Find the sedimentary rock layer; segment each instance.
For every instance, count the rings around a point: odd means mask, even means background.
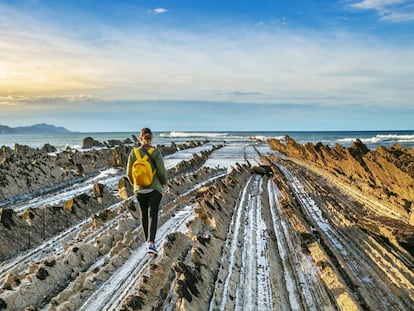
[[[315,171],[331,180],[344,190],[353,195],[363,202],[363,206],[354,214],[355,220],[360,226],[392,240],[396,240],[405,244],[414,245],[413,227],[414,223],[414,150],[395,145],[388,148],[380,147],[374,150],[369,150],[360,140],[356,140],[349,148],[337,145],[333,148],[319,143],[315,145],[311,143],[301,145],[287,135],[285,142],[273,139],[268,142],[274,150],[283,154],[300,164]]]
[[[110,167],[122,169],[126,166],[127,159],[133,145],[115,141],[110,144],[107,142],[100,144],[108,147],[81,151],[69,149],[56,153],[56,149],[50,145],[46,145],[42,148],[33,148],[16,144],[14,149],[3,146],[0,158],[0,207],[11,203],[15,200],[29,195],[34,196],[64,187],[83,180],[87,177],[98,174],[102,169]],[[192,148],[201,144],[201,142],[190,142],[187,144],[172,144],[169,146],[159,145],[158,147],[164,156],[183,149]]]
[[[125,176],[108,176],[99,183],[86,183],[92,190],[67,197],[56,216],[72,221],[65,230],[55,233],[43,230],[42,213],[46,212],[52,228],[59,223],[54,214],[40,207],[27,209],[19,213],[3,208],[1,227],[16,235],[2,236],[1,240],[11,240],[2,252],[10,249],[31,225],[36,227],[36,241],[41,242],[44,232],[51,236],[40,245],[31,245],[26,253],[18,254],[0,263],[0,310],[100,311],[105,310],[258,310],[410,310],[414,302],[414,260],[409,248],[410,226],[400,215],[392,217],[376,213],[377,199],[360,196],[342,181],[298,158],[294,162],[273,152],[249,158],[251,163],[237,164],[227,170],[202,166],[207,159],[216,155],[213,147],[212,152],[199,152],[190,160],[179,163],[170,171],[170,180],[165,188],[161,206],[156,241],[159,257],[148,254],[140,223],[140,210]],[[231,153],[238,152],[237,160],[256,149],[253,144],[237,147],[229,146]]]

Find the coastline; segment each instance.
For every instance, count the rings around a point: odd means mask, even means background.
[[[154,138],[156,144],[184,143],[190,140],[209,140],[215,142],[225,141],[238,142],[247,142],[252,139],[256,139],[265,141],[268,139],[282,139],[287,135],[302,143],[311,142],[315,144],[319,142],[333,146],[338,143],[345,146],[349,146],[358,138],[372,150],[380,146],[388,147],[395,143],[400,144],[408,148],[414,148],[414,130],[391,130],[389,131],[207,131],[192,132],[178,131],[154,131]],[[40,148],[47,143],[54,146],[59,150],[63,150],[68,147],[78,149],[82,147],[82,140],[86,137],[92,137],[99,141],[107,141],[113,139],[123,140],[137,134],[134,132],[73,132],[65,134],[50,134],[46,135],[30,134],[9,134],[11,135],[0,134],[0,146],[5,146],[13,148],[15,144],[26,145],[35,148]]]

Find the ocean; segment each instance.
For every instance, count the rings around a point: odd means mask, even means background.
[[[153,142],[155,145],[160,144],[168,145],[172,142],[179,143],[183,143],[193,140],[207,140],[214,142],[241,143],[255,140],[266,140],[270,138],[284,139],[287,134],[300,143],[310,142],[315,143],[321,142],[325,145],[333,146],[339,144],[348,147],[358,138],[372,150],[381,145],[387,147],[397,143],[408,148],[414,148],[414,130],[410,131],[302,131],[293,132],[273,131],[243,131],[237,132],[233,131],[191,132],[169,131],[154,132],[154,138]],[[27,145],[36,148],[41,148],[44,144],[48,143],[54,146],[59,150],[63,150],[68,147],[76,149],[81,149],[83,139],[89,136],[101,142],[113,139],[123,140],[129,138],[133,135],[138,136],[138,132],[96,132],[94,133],[74,133],[47,135],[11,134],[0,134],[0,146],[7,146],[13,148],[15,144]]]

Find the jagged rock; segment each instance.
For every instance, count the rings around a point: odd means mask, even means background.
[[[196,196],[198,197],[202,196],[210,190],[210,187],[206,186],[202,187],[197,190],[197,192]]]
[[[411,203],[411,211],[409,224],[412,226],[414,226],[414,203]]]
[[[104,224],[111,219],[115,218],[117,214],[116,213],[116,212],[111,210],[105,209],[106,210],[102,210],[97,213],[95,213],[91,214],[92,226],[93,230],[98,230]]]
[[[133,200],[128,200],[123,203],[123,204],[127,209],[133,218],[138,219],[140,219],[140,214],[139,205],[138,201],[136,204]]]
[[[5,301],[4,300],[0,298],[0,310],[5,310],[7,309],[7,305]]]
[[[197,284],[201,277],[197,270],[188,266],[182,262],[179,261],[174,263],[172,267],[176,274],[176,279],[174,287],[174,291],[179,299],[184,298],[189,302],[192,302],[193,298],[191,297],[194,296],[199,297],[200,293],[197,287]]]
[[[112,147],[119,146],[123,144],[121,140],[111,139],[107,141],[107,143],[110,148]]]
[[[99,236],[96,240],[96,244],[99,249],[99,251],[103,254],[107,253],[111,248],[114,240],[113,236],[109,234]]]
[[[39,267],[38,272],[37,270],[36,276],[38,279],[43,281],[44,280],[49,276],[49,272],[43,267]]]
[[[328,146],[307,144],[305,149],[302,145],[296,143],[293,139],[288,138],[285,146],[280,141],[272,140],[269,143],[275,150],[295,159],[306,162],[309,166],[320,169],[334,176],[351,187],[373,198],[373,196],[384,204],[388,204],[404,217],[408,220],[408,215],[407,211],[409,206],[414,200],[414,176],[411,176],[411,171],[414,161],[414,155],[412,151],[397,145],[388,148],[380,147],[375,150],[371,151],[358,139],[351,147],[347,148],[337,145],[332,149]]]
[[[2,288],[6,290],[11,290],[16,287],[20,285],[21,283],[19,276],[13,273],[8,273],[5,278],[2,285]],[[1,311],[1,307],[0,309]]]
[[[50,259],[45,259],[44,264],[45,266],[50,267],[54,267],[56,264],[56,260],[53,258],[48,258]]]
[[[97,183],[93,185],[94,197],[94,198],[98,199],[98,198],[102,199],[103,198],[104,186],[103,184]]]
[[[25,306],[41,306],[45,298],[63,284],[67,284],[84,270],[94,263],[99,255],[98,249],[92,245],[84,243],[80,243],[71,248],[54,261],[49,258],[38,264],[32,264],[26,276],[25,285],[20,287],[18,291],[9,291],[2,297],[7,304],[10,310],[21,310]]]
[[[118,148],[115,148],[114,152],[113,165],[115,167],[123,167],[124,163],[121,152],[120,151]]]
[[[91,149],[93,147],[103,147],[104,145],[100,142],[91,137],[86,137],[83,139],[82,148],[83,149]]]
[[[48,143],[46,144],[42,147],[41,151],[45,153],[52,153],[57,151],[56,147],[53,146]]]
[[[75,169],[76,175],[81,176],[85,176],[85,172],[83,168],[82,164],[75,164]]]
[[[132,138],[127,138],[123,140],[122,143],[123,144],[131,144],[134,142],[130,139]]]
[[[254,166],[251,168],[251,172],[254,173],[262,175],[272,175],[273,173],[273,172],[270,166],[266,165],[261,165],[259,166]]]
[[[126,219],[120,219],[117,223],[117,228],[120,232],[124,232],[131,231],[135,228],[136,224],[136,222],[134,219],[128,218],[124,218]]]
[[[100,198],[95,198],[85,194],[82,194],[72,198],[60,206],[45,206],[34,209],[28,209],[20,215],[9,209],[0,209],[0,237],[2,241],[0,244],[0,260],[10,257],[18,252],[43,242],[44,240],[53,236],[57,233],[87,217],[119,201],[119,199],[110,194],[104,185],[98,186]],[[109,211],[100,215],[96,220],[95,226],[101,225],[99,221],[104,222],[115,216]],[[130,225],[127,221],[124,225]]]
[[[124,260],[119,254],[115,254],[117,255],[111,255],[111,263],[115,268],[119,267],[123,264]]]
[[[131,196],[133,195],[133,188],[131,184],[126,176],[124,176],[120,178],[118,182],[118,189],[119,195],[121,199],[126,199]]]
[[[356,139],[356,140],[349,149],[351,153],[354,157],[359,159],[362,160],[364,155],[368,153],[370,151],[368,147],[364,144],[362,142],[360,139]]]
[[[295,142],[291,137],[286,137],[286,145],[279,140],[270,140],[269,144],[273,149],[286,155],[295,161],[337,181],[352,193],[358,193],[363,197],[369,198],[375,204],[369,208],[374,209],[367,215],[355,215],[360,218],[358,224],[368,230],[375,231],[390,238],[395,238],[404,243],[411,243],[408,232],[412,231],[405,226],[413,224],[412,209],[414,198],[414,150],[395,145],[388,148],[380,147],[374,150],[369,150],[359,139],[354,142],[351,147],[347,148],[337,144],[334,149],[319,143],[315,145],[308,143],[304,146]],[[381,227],[385,228],[381,233],[376,229]]]
[[[23,158],[24,157],[28,158],[32,158],[36,157],[39,153],[39,150],[34,148],[32,148],[26,145],[15,144],[14,147],[14,153],[19,156]]]
[[[48,153],[55,148],[52,146],[45,146],[42,150],[31,148],[27,146],[15,145],[15,150],[2,146],[2,156],[0,160],[0,204],[5,200],[11,200],[10,204],[20,196],[29,194],[33,196],[47,192],[60,189],[89,176],[99,174],[102,169],[110,167],[119,168],[123,167],[127,161],[129,153],[133,147],[121,144],[114,148],[88,149],[80,152],[80,151],[68,149],[64,151],[51,154]],[[159,146],[161,153],[165,155],[178,151],[176,144],[171,144],[171,146]],[[189,165],[196,167],[200,166],[206,159],[197,159]],[[103,147],[102,143],[96,141],[91,143]],[[189,148],[189,145],[183,145],[182,149]],[[201,142],[193,142],[192,145],[197,145]],[[176,174],[183,173],[178,170]]]
[[[5,208],[1,208],[0,211],[0,221],[3,226],[8,229],[11,230],[13,226],[17,225],[16,224],[13,218],[14,218],[15,213],[13,210]]]
[[[131,254],[130,250],[126,247],[124,247],[120,250],[119,255],[125,260],[129,258]]]
[[[134,143],[138,145],[140,142],[138,138],[137,139],[136,135],[132,134],[131,136],[133,140]]]
[[[108,272],[104,270],[99,270],[97,274],[96,272],[95,278],[98,280],[103,282],[107,280],[110,276]]]
[[[143,306],[143,300],[141,297],[133,295],[129,296],[128,296],[125,302],[126,307],[131,309],[134,310],[141,310]]]
[[[138,221],[124,215],[116,225],[112,227],[107,239],[97,239],[91,249],[86,249],[81,245],[74,247],[70,239],[62,241],[64,254],[32,265],[24,276],[24,286],[19,286],[19,293],[14,292],[3,297],[4,301],[13,309],[31,305],[38,306],[53,292],[63,287],[79,276],[80,271],[87,269],[89,264],[96,262],[96,256],[109,255],[114,250],[118,254],[114,262],[105,262],[108,265],[96,270],[97,279],[105,280],[114,269],[131,255],[131,250],[144,241],[137,232]],[[105,186],[98,184],[93,187],[93,194],[83,193],[57,205],[26,209],[23,213],[17,214],[11,211],[9,217],[6,210],[2,215],[0,230],[1,241],[8,241],[0,244],[0,260],[14,255],[18,252],[33,247],[92,215],[93,222],[81,226],[82,230],[72,237],[77,242],[83,241],[88,233],[101,227],[112,218],[115,210],[100,211],[118,202],[119,198],[112,195]],[[1,174],[0,179],[16,184],[15,179],[22,174],[11,172],[11,168],[28,171],[23,183],[29,183],[32,191],[44,191],[43,186],[64,181],[73,181],[78,173],[89,177],[114,164],[113,159],[117,157],[124,162],[132,146],[120,146],[118,150],[90,150],[83,152],[69,149],[51,156],[44,150],[34,150],[18,147],[19,156],[12,150],[5,150],[5,157],[9,157],[10,162],[0,165]],[[202,168],[199,173],[180,176],[180,183],[174,189],[174,195],[167,192],[163,198],[163,202],[170,203],[181,193],[189,192],[189,186],[195,182],[202,182],[217,174],[218,169]],[[209,153],[203,153],[201,157],[196,157],[187,164],[183,163],[183,168],[194,170],[205,162]],[[191,240],[187,236],[178,247],[188,251]],[[80,296],[87,295],[86,291],[93,286],[91,279],[83,282],[85,291]],[[214,198],[210,203],[219,212],[222,204]],[[123,187],[132,195],[132,186],[126,181]],[[125,202],[119,210],[123,212],[133,206]],[[165,152],[177,150],[175,145],[171,147],[165,147]],[[63,310],[68,306],[65,301],[58,306]],[[31,160],[25,156],[31,153],[37,157]],[[72,307],[78,303],[78,298],[73,298]],[[165,252],[173,253],[177,250],[173,247]],[[169,266],[170,277],[172,260],[164,268]],[[6,187],[0,191],[4,193],[11,189]],[[134,204],[132,199],[124,201]],[[19,183],[16,188],[22,188]],[[114,244],[120,247],[112,248]],[[67,183],[59,186],[66,187]],[[83,180],[77,177],[76,181]],[[133,207],[138,211],[137,205]],[[36,292],[37,298],[32,294]],[[43,181],[37,184],[37,180]]]

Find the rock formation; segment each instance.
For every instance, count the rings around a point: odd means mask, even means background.
[[[110,194],[106,188],[102,185],[96,185],[100,190],[99,196],[92,196],[85,194],[81,194],[72,198],[66,202],[60,205],[44,206],[34,209],[27,209],[23,213],[19,214],[10,209],[4,208],[0,208],[1,221],[0,226],[0,236],[2,240],[0,247],[0,261],[13,256],[17,253],[36,246],[55,235],[87,218],[93,213],[95,213],[119,201],[119,199]]]
[[[361,198],[366,198],[365,214],[358,215],[358,223],[366,229],[371,230],[392,240],[396,239],[402,243],[414,245],[414,236],[412,236],[414,221],[414,150],[405,148],[399,145],[394,145],[388,148],[380,147],[370,151],[360,140],[356,140],[349,148],[338,145],[332,147],[319,143],[315,145],[310,142],[304,145],[298,144],[292,137],[286,136],[284,144],[281,140],[270,139],[269,143],[274,150],[311,169],[330,179],[348,192]]]
[[[14,150],[8,147],[3,146],[0,157],[0,207],[9,204],[18,200],[24,196],[34,196],[64,187],[76,182],[83,180],[88,177],[97,175],[102,169],[112,167],[119,169],[124,169],[128,158],[129,153],[134,146],[130,144],[130,140],[121,141],[112,141],[103,143],[95,142],[94,138],[89,137],[84,140],[89,143],[92,140],[90,147],[97,144],[101,146],[110,145],[110,148],[105,147],[98,149],[87,150],[81,151],[68,149],[64,151],[54,154],[50,153],[57,151],[54,147],[47,144],[41,149],[16,144]],[[200,142],[190,142],[187,144],[166,146],[162,145],[158,146],[164,156],[173,153],[180,149],[185,149],[200,145]]]
[[[91,137],[87,137],[83,139],[82,145],[82,149],[91,149],[93,147],[103,147],[104,145],[104,144],[98,141]]]
[[[119,197],[111,195],[103,184],[93,184],[93,191],[91,195],[82,194],[74,197],[66,202],[61,206],[50,206],[27,210],[20,215],[8,209],[3,209],[1,214],[0,235],[1,239],[8,242],[0,246],[0,253],[3,258],[7,258],[20,250],[28,248],[28,242],[31,248],[62,231],[90,217],[90,221],[85,223],[77,234],[75,240],[66,242],[62,241],[64,251],[32,264],[26,272],[20,273],[11,272],[7,274],[0,290],[1,302],[7,305],[7,310],[23,310],[24,306],[41,306],[45,300],[51,299],[49,310],[59,310],[74,309],[82,303],[89,293],[93,292],[100,283],[108,279],[113,271],[123,265],[130,255],[131,251],[137,248],[143,242],[138,233],[139,207],[132,197],[132,187],[124,176],[118,181]],[[196,178],[199,182],[205,181],[218,173],[217,169],[202,168],[193,174],[180,176],[170,179],[166,188],[162,203],[164,213],[159,220],[161,224],[168,220],[180,205],[175,199],[193,187]],[[101,266],[91,269],[91,265],[99,261],[101,257],[106,257]],[[196,160],[190,162],[196,165],[202,164]],[[121,208],[113,209],[116,204],[120,203]],[[94,243],[87,242],[95,236]],[[101,230],[105,230],[103,234],[99,234]]]
[[[132,146],[121,145],[113,148],[107,148],[82,152],[74,150],[67,150],[55,155],[49,155],[45,150],[52,150],[52,146],[46,145],[42,149],[32,148],[26,146],[16,145],[14,150],[3,146],[3,161],[0,165],[0,175],[3,181],[0,185],[0,238],[5,241],[0,246],[0,261],[8,258],[23,250],[39,245],[43,241],[51,237],[95,213],[121,200],[125,200],[132,195],[132,187],[126,177],[121,177],[118,183],[118,196],[114,196],[104,185],[94,184],[92,194],[80,194],[59,205],[42,206],[35,209],[29,209],[18,213],[6,207],[13,200],[28,194],[37,195],[61,188],[99,173],[101,169],[111,167],[123,170]],[[175,168],[168,173],[172,177],[177,176],[189,170],[194,170],[201,166],[214,149],[208,152],[203,152],[202,156],[196,156],[189,161],[183,161]],[[163,201],[168,201],[185,187],[183,181],[174,184],[173,178],[169,187],[175,191],[166,191]],[[176,149],[175,143],[173,148],[160,146],[160,150],[166,154]],[[199,143],[191,143],[192,147]],[[189,148],[184,145],[180,148]]]
[[[392,193],[393,200],[378,199],[374,194],[363,193],[374,183],[378,189],[386,184],[380,177],[394,178],[392,174],[410,175],[410,151],[386,148],[386,152],[371,151],[358,141],[350,148],[307,144],[301,145],[287,138],[287,144],[276,141],[270,142],[280,153],[259,154],[249,163],[237,164],[228,169],[203,165],[214,150],[197,153],[190,159],[179,163],[169,171],[170,178],[163,192],[156,240],[159,256],[148,255],[140,220],[140,210],[127,178],[119,172],[97,178],[93,175],[98,167],[116,167],[125,161],[130,146],[110,146],[109,141],[103,148],[83,152],[67,150],[54,156],[62,167],[67,166],[86,181],[75,186],[76,195],[69,194],[62,200],[62,193],[58,193],[59,203],[29,207],[17,212],[9,204],[0,210],[0,240],[5,242],[0,248],[1,261],[0,268],[0,310],[45,310],[56,311],[79,310],[236,310],[240,309],[275,310],[410,310],[414,301],[413,243],[414,229],[408,222],[408,214],[383,202],[400,202],[398,192]],[[43,152],[18,146],[18,153]],[[15,150],[5,150],[9,160],[16,156]],[[240,148],[240,155],[250,154],[249,146]],[[171,145],[164,152],[172,151],[185,146]],[[379,173],[379,163],[388,173]]]

